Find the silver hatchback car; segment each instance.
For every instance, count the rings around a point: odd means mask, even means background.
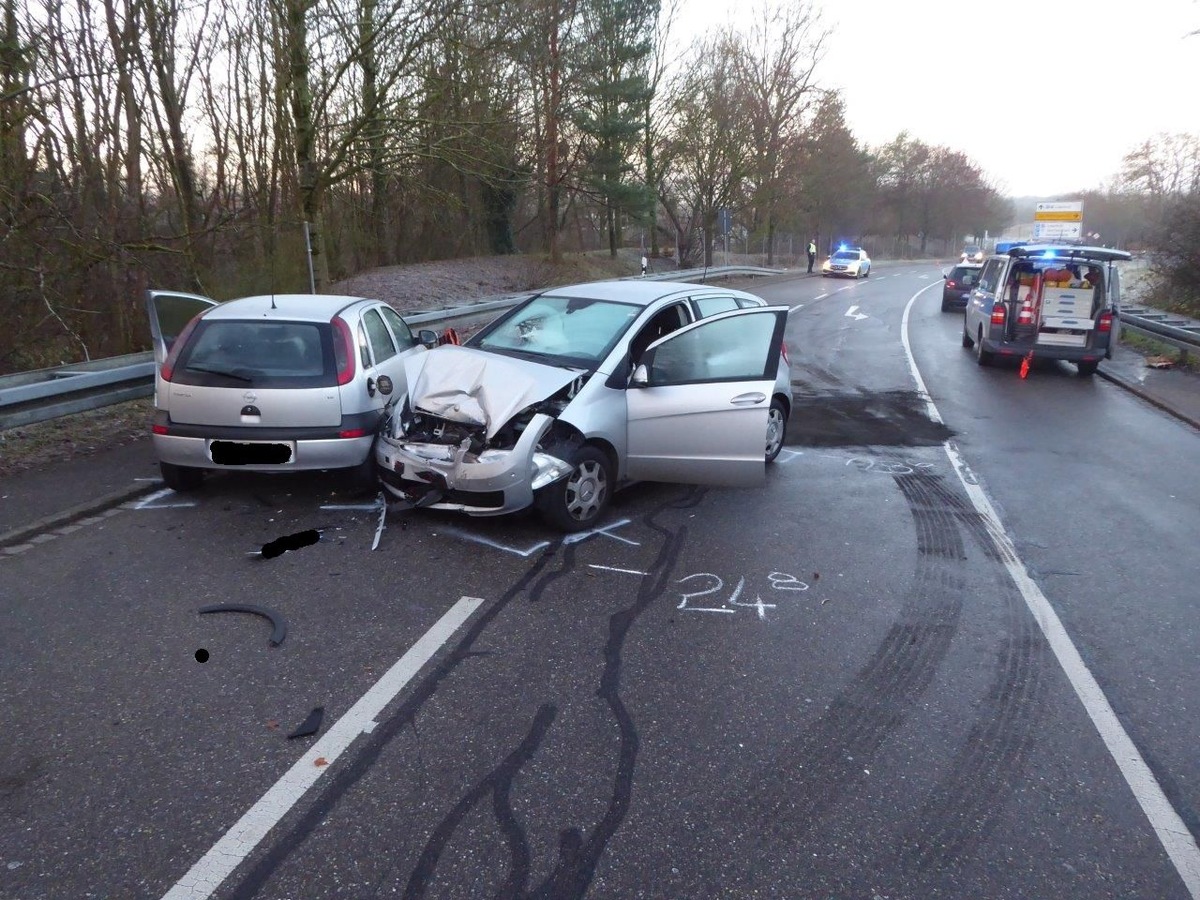
[[[643,480],[740,486],[762,484],[766,465],[779,454],[792,404],[789,366],[783,341],[788,308],[767,306],[760,297],[731,289],[669,282],[611,281],[548,289],[507,312],[462,346],[446,345],[406,361],[408,391],[396,393],[376,442],[375,457],[385,489],[396,499],[417,506],[456,510],[479,516],[504,514],[535,505],[549,523],[569,532],[597,522],[618,484]]]
[[[157,363],[153,440],[165,484],[180,492],[200,487],[205,471],[230,470],[262,472],[343,469],[362,486],[375,483],[371,446],[389,394],[407,392],[405,362],[438,342],[434,332],[421,332],[419,342],[396,311],[382,301],[331,295],[264,295],[218,303],[206,297],[167,291],[149,291],[147,301]]]

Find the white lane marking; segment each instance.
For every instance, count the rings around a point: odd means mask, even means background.
[[[804,307],[804,304],[799,304],[789,309],[789,314],[792,312],[796,311]]]
[[[988,530],[1004,564],[1107,748],[1192,897],[1200,899],[1200,847],[1167,797],[1132,740],[1121,724],[1109,701],[1085,663],[1051,604],[1028,573],[989,498],[980,486],[956,445],[948,440],[942,445],[967,494]],[[936,282],[920,290],[910,298],[904,310],[901,326],[902,341],[910,368],[931,419],[938,423],[944,423],[916,366],[908,335],[908,326],[912,305],[922,293],[936,286]]]
[[[280,778],[164,896],[163,900],[204,900],[210,896],[357,737],[375,728],[375,719],[432,657],[485,601],[464,595]],[[321,765],[315,764],[321,757],[326,761]]]
[[[822,299],[830,295],[827,292],[825,293],[820,294],[813,298],[814,301]]]
[[[621,573],[635,575],[644,576],[649,574],[643,571],[626,569],[594,564],[589,564],[589,567],[592,568]]]
[[[858,313],[860,307],[857,305],[851,305],[844,315],[844,316],[853,318],[856,320],[860,320],[868,318],[870,317],[866,314]]]
[[[322,504],[319,508],[326,511],[377,511],[380,507],[379,501],[368,504]]]

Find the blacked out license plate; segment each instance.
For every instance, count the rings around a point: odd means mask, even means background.
[[[215,440],[210,443],[210,452],[213,462],[219,465],[281,465],[291,462],[293,450],[291,444],[274,442],[242,442],[223,440]]]

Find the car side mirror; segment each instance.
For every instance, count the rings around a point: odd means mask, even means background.
[[[645,387],[649,385],[649,379],[648,370],[645,364],[638,364],[634,369],[630,377],[629,384],[633,387]]]
[[[439,340],[437,333],[429,329],[422,329],[418,331],[417,338],[419,343],[428,349],[432,349],[438,346]]]

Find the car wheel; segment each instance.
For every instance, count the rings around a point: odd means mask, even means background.
[[[768,416],[768,422],[766,435],[765,458],[767,463],[773,462],[778,456],[783,446],[788,418],[788,414],[786,406],[782,400],[776,398],[772,400]]]
[[[346,490],[355,495],[363,495],[377,493],[380,486],[380,481],[373,448],[363,462],[358,465],[343,470],[343,482]]]
[[[585,445],[576,450],[568,461],[572,466],[571,472],[565,477],[540,490],[534,499],[537,509],[547,523],[563,531],[571,532],[585,529],[597,521],[607,506],[611,496],[613,478],[611,462],[606,454],[596,447]]]
[[[964,317],[963,329],[961,338],[962,346],[965,348],[969,349],[973,347],[975,342],[968,332]]]
[[[950,309],[949,305],[946,300],[943,299],[941,303],[941,312],[948,312]]]
[[[201,487],[204,477],[204,471],[198,468],[186,467],[160,462],[160,470],[163,481],[172,490],[179,493],[194,491]]]
[[[993,353],[984,349],[984,345],[982,331],[975,340],[976,359],[978,366],[989,366],[993,361]]]
[[[869,278],[870,272],[870,268],[869,266],[865,272],[864,271],[863,277],[865,278]]]
[[[1097,372],[1099,365],[1099,361],[1093,360],[1091,361],[1080,361],[1077,363],[1078,375],[1081,377],[1091,377]]]

